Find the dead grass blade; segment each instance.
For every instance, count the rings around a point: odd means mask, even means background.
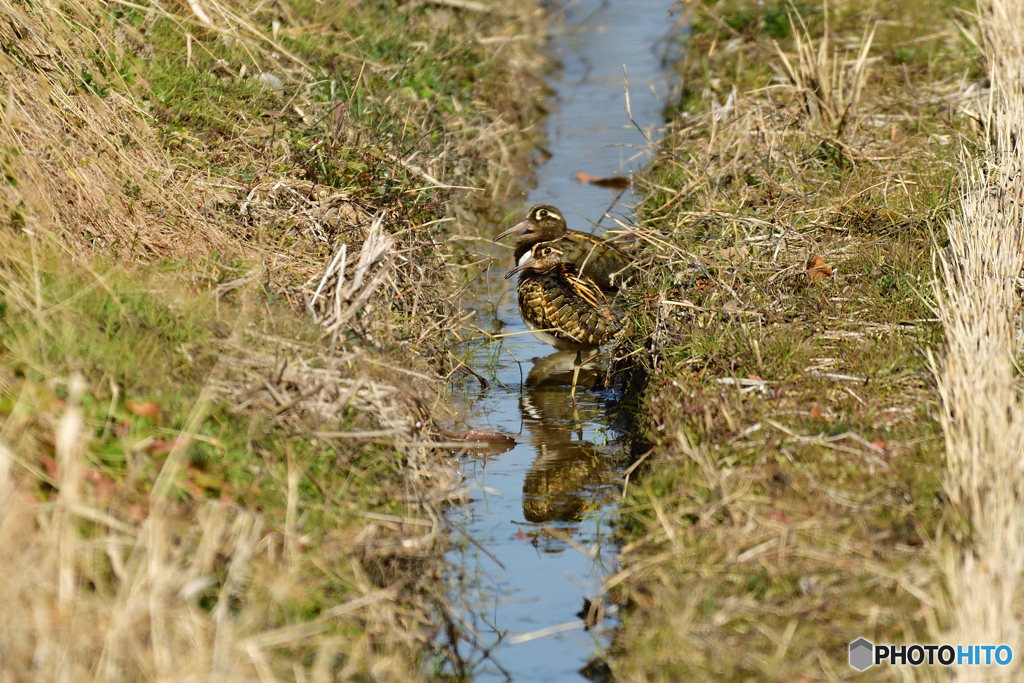
[[[816,48],[813,40],[803,19],[795,9],[788,15],[796,49],[796,63],[791,62],[779,45],[775,44],[776,51],[793,88],[800,99],[811,125],[825,130],[837,138],[841,137],[848,123],[855,119],[861,100],[868,63],[868,57],[877,26],[865,27],[859,53],[852,63],[832,49],[825,5],[826,20],[824,33]],[[792,19],[795,14],[800,27]]]

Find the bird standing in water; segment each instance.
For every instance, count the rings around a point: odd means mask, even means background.
[[[538,205],[531,208],[524,220],[494,237],[494,241],[498,241],[511,234],[521,233],[516,242],[514,255],[517,265],[521,266],[538,243],[551,242],[563,253],[567,262],[576,266],[578,273],[591,279],[603,292],[615,292],[627,279],[634,263],[628,255],[613,245],[591,234],[569,230],[559,209],[549,205]]]
[[[506,273],[506,279],[519,272],[518,299],[520,313],[527,326],[538,339],[561,350],[593,350],[616,340],[626,329],[609,306],[604,294],[591,278],[579,274],[576,266],[568,261],[558,242],[536,244],[524,262]]]
[[[574,264],[568,261],[558,242],[536,244],[525,260],[506,274],[506,279],[519,272],[518,295],[519,311],[528,328],[538,339],[559,349],[577,351],[570,396],[574,402],[580,368],[599,354],[594,352],[589,359],[583,360],[582,351],[595,351],[600,347],[618,341],[628,329],[608,305],[604,294],[593,280],[580,274]]]

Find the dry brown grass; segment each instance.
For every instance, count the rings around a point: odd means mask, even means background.
[[[948,248],[939,254],[942,283],[936,287],[937,311],[945,332],[942,353],[931,361],[942,400],[940,418],[945,438],[949,475],[945,489],[970,531],[953,538],[960,543],[939,546],[945,558],[946,583],[952,605],[949,642],[1009,644],[1015,651],[1021,648],[1020,578],[1024,567],[1024,515],[1020,503],[1024,446],[1024,417],[1014,358],[1018,355],[1019,295],[1017,284],[1024,262],[1024,186],[1021,179],[1024,162],[1017,140],[1024,130],[1024,95],[1019,87],[1024,74],[1024,2],[998,0],[979,3],[983,43],[992,89],[987,122],[994,148],[979,159],[964,157],[965,191],[955,216],[947,223]],[[1014,677],[1013,670],[967,668],[958,673],[957,680],[991,680]]]
[[[792,680],[848,677],[847,643],[862,635],[876,642],[928,642],[947,618],[942,571],[931,551],[934,537],[959,519],[944,499],[941,433],[933,418],[937,400],[924,351],[940,341],[934,314],[922,298],[934,277],[931,245],[949,208],[956,167],[947,160],[952,138],[973,141],[969,109],[976,110],[980,83],[972,79],[954,18],[931,3],[849,4],[829,12],[829,42],[843,49],[811,50],[808,37],[825,35],[823,16],[805,18],[807,29],[785,41],[770,34],[769,26],[790,25],[780,7],[723,1],[696,11],[689,55],[682,66],[683,102],[652,170],[636,180],[647,192],[633,231],[646,267],[642,283],[626,302],[639,335],[631,357],[648,379],[640,407],[642,433],[655,447],[631,479],[625,506],[624,570],[608,584],[624,608],[623,626],[611,664],[618,680]],[[826,98],[811,81],[827,74],[833,87],[849,89],[823,113]],[[838,127],[861,77],[856,117]],[[896,673],[878,668],[864,675],[870,680],[886,680]],[[778,56],[775,39],[786,53],[796,79]]]
[[[815,52],[814,42],[802,17],[795,19],[791,13],[789,17],[797,59],[793,63],[776,43],[777,54],[812,124],[821,127],[840,138],[848,121],[857,121],[857,112],[864,86],[869,54],[877,26],[865,31],[856,59],[849,63],[834,52],[831,44],[827,16],[823,35]]]
[[[495,3],[495,11],[411,6],[401,35],[385,25],[382,36],[400,43],[417,31],[477,68],[472,102],[439,102],[430,89],[394,88],[409,62],[389,64],[346,51],[323,37],[335,35],[338,8],[315,3],[179,2],[145,4],[136,24],[110,10],[133,4],[0,2],[0,69],[4,74],[0,128],[0,454],[0,573],[8,590],[0,615],[0,677],[4,680],[421,680],[447,605],[438,562],[443,549],[441,506],[462,494],[447,460],[443,382],[461,366],[452,354],[463,256],[445,244],[447,226],[500,213],[532,133],[539,42],[506,38],[538,31],[542,19],[533,2]],[[216,98],[160,102],[141,74],[156,72],[161,59],[171,66],[156,75],[236,97],[220,110]],[[254,71],[277,74],[285,84],[283,95],[252,93]],[[132,413],[145,398],[161,409],[155,420]],[[360,67],[340,77],[329,59]],[[183,47],[180,56],[161,53],[169,44]]]
[[[15,227],[61,234],[72,253],[111,252],[127,257],[182,257],[233,248],[228,236],[218,225],[202,221],[194,210],[195,197],[186,180],[173,174],[141,109],[121,83],[107,82],[97,71],[97,62],[116,80],[116,60],[129,36],[120,31],[70,30],[72,26],[92,27],[97,5],[86,2],[25,4],[6,1],[0,4],[0,68],[6,75],[0,124],[0,161],[7,181],[0,184],[0,213]],[[79,76],[89,74],[89,85]]]

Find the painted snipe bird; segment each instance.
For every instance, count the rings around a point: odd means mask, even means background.
[[[633,262],[627,254],[611,244],[591,234],[569,230],[561,213],[556,207],[549,205],[538,205],[531,208],[524,220],[494,237],[494,241],[498,241],[511,234],[522,233],[514,244],[516,265],[522,265],[537,243],[553,242],[555,247],[563,253],[567,262],[575,265],[578,273],[592,279],[603,292],[616,292],[628,278]]]
[[[506,274],[506,279],[519,272],[518,302],[521,315],[528,328],[540,340],[562,350],[592,350],[616,341],[627,329],[609,306],[604,294],[592,279],[580,274],[575,264],[569,262],[560,242],[536,244],[525,260]]]

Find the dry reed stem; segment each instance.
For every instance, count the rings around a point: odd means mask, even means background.
[[[775,44],[776,51],[812,125],[822,127],[837,137],[841,137],[848,122],[855,121],[867,73],[868,57],[877,26],[865,27],[858,56],[851,64],[836,51],[832,51],[827,16],[828,9],[826,4],[825,8],[826,20],[824,33],[815,52],[814,42],[802,17],[797,14],[799,29],[793,19],[794,12],[788,15],[797,53],[797,62],[793,64],[779,46]]]
[[[945,438],[949,474],[946,486],[951,500],[969,520],[972,531],[967,548],[941,548],[947,555],[944,565],[952,610],[950,642],[966,644],[1007,644],[1017,652],[1022,644],[1018,602],[1024,565],[1024,513],[1020,498],[1024,477],[1024,407],[1015,379],[1016,332],[1019,301],[1016,282],[1024,265],[1022,230],[1024,223],[1024,156],[1018,142],[1024,131],[1024,95],[1020,87],[1024,73],[1024,4],[1019,0],[983,0],[980,4],[983,43],[993,88],[987,126],[993,133],[993,148],[982,160],[964,159],[966,191],[960,202],[958,214],[947,223],[949,249],[939,254],[941,285],[936,285],[937,311],[945,333],[944,353],[931,361],[942,399],[940,419]],[[960,667],[956,680],[991,680],[1013,676],[1013,672],[1000,667]]]

